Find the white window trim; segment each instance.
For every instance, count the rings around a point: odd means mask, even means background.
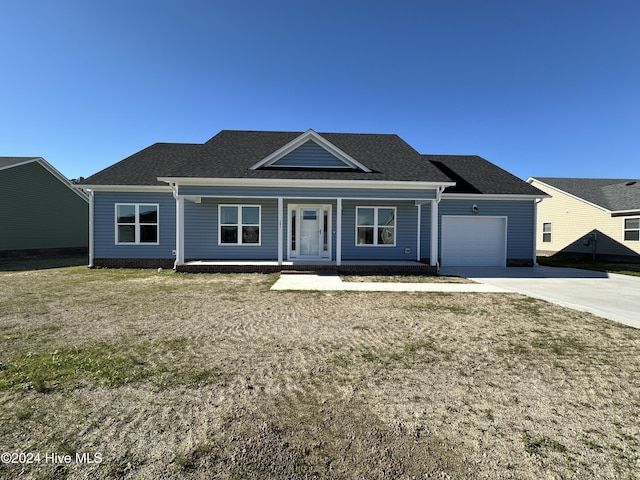
[[[397,207],[393,206],[371,206],[362,205],[356,206],[355,213],[355,247],[396,247],[397,239]],[[394,223],[392,228],[394,229],[394,244],[379,244],[378,241],[378,209],[394,209]],[[374,208],[374,225],[358,225],[358,208]],[[358,227],[374,227],[374,244],[358,244]]]
[[[160,233],[160,219],[159,204],[155,203],[115,203],[115,213],[114,220],[115,226],[114,239],[116,245],[159,245]],[[140,242],[140,230],[139,207],[141,206],[153,206],[156,208],[157,216],[157,221],[153,224],[143,224],[146,225],[155,225],[157,228],[157,238],[156,242]],[[118,206],[135,206],[135,223],[133,224],[135,227],[135,242],[120,242],[118,239],[118,225],[130,225],[132,224],[122,223],[122,224],[118,222]]]
[[[542,243],[552,243],[553,241],[553,223],[551,222],[543,222],[542,225]],[[546,224],[550,225],[550,229],[549,232],[545,232],[544,227]],[[550,238],[548,242],[543,239],[545,238],[545,234],[549,234]]]
[[[625,237],[626,232],[636,231],[640,231],[640,228],[636,229],[637,228],[626,228],[626,220],[630,220],[637,219],[640,221],[640,216],[633,216],[631,217],[623,217],[622,220],[622,238],[623,242],[640,242],[640,232],[639,235],[639,240],[626,240]]]
[[[254,247],[261,246],[262,234],[262,225],[261,227],[262,218],[261,205],[247,204],[218,204],[218,220],[217,224],[218,234],[218,246],[231,246]],[[220,222],[221,216],[221,207],[236,207],[238,210],[238,224],[224,224],[230,226],[234,225],[239,229],[238,234],[238,243],[221,242],[221,227],[224,225]],[[254,207],[258,208],[259,215],[258,224],[258,243],[242,243],[242,226],[256,226],[256,224],[242,224],[242,207]]]

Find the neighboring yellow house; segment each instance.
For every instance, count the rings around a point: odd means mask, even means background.
[[[640,262],[640,180],[628,179],[595,179],[531,177],[527,182],[550,195],[537,204],[537,230],[536,246],[538,255],[551,255],[558,254],[580,258],[590,258]]]

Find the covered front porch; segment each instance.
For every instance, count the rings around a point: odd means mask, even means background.
[[[398,275],[432,275],[437,273],[437,267],[420,262],[398,260],[394,261],[374,260],[344,260],[338,265],[336,261],[279,261],[217,260],[191,260],[175,267],[176,272],[193,273],[274,273],[286,271],[295,272],[325,272],[330,273],[370,275],[375,274]]]
[[[182,187],[173,195],[176,199],[176,271],[215,271],[358,270],[396,271],[405,270],[435,271],[438,255],[438,206],[440,189],[409,190],[385,189],[364,192],[360,189],[320,189],[288,191],[269,189],[242,192],[242,196],[231,196],[233,192],[219,189],[215,192],[205,187]]]

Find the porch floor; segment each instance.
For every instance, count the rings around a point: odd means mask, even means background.
[[[335,261],[315,261],[311,260],[297,261],[284,261],[279,266],[277,261],[220,260],[191,260],[176,268],[176,272],[195,273],[271,273],[287,271],[301,271],[332,272],[356,274],[412,274],[427,275],[436,273],[436,267],[417,261],[344,260],[337,266]]]

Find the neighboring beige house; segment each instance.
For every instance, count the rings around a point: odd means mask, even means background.
[[[537,203],[537,232],[536,245],[538,255],[552,255],[557,254],[578,257],[640,262],[640,180],[628,179],[599,179],[532,177],[526,181],[551,196]]]

